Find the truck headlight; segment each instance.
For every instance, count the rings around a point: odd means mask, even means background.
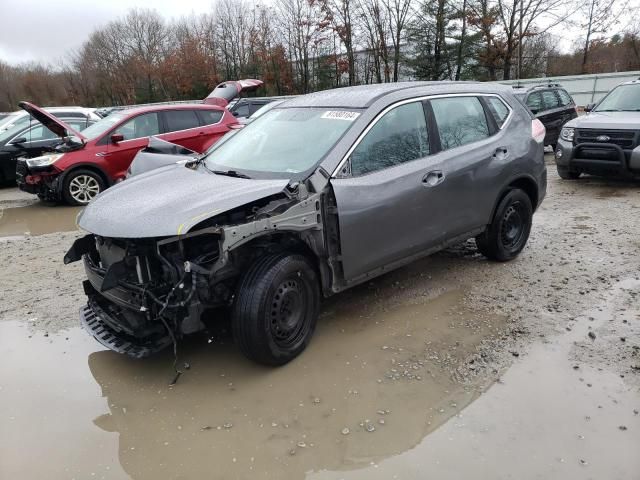
[[[26,160],[27,165],[29,168],[40,167],[48,166],[53,164],[65,154],[51,154],[32,158]]]
[[[566,140],[564,141],[572,142],[574,138],[574,128],[570,127],[563,127],[561,130],[560,135],[561,139]]]

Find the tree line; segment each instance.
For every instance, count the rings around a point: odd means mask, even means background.
[[[339,86],[407,80],[498,80],[541,76],[640,69],[640,22],[624,25],[624,21],[633,17],[629,0],[508,0],[276,0],[268,5],[247,0],[216,0],[210,12],[169,21],[153,10],[130,9],[124,16],[95,30],[78,50],[54,65],[30,63],[13,66],[0,61],[0,111],[15,109],[18,101],[27,99],[42,105],[67,104],[103,106],[204,98],[220,81],[255,77],[265,82],[264,95],[300,94]],[[569,54],[560,54],[550,30],[562,26],[581,32]]]

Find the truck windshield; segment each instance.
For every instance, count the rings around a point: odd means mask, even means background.
[[[617,111],[640,111],[640,84],[628,84],[616,87],[600,102],[594,110],[598,112]]]
[[[205,165],[211,171],[238,171],[252,177],[267,173],[269,177],[284,178],[295,178],[297,174],[308,171],[324,157],[359,116],[359,112],[343,110],[332,110],[320,108],[287,108],[268,111],[227,140],[215,146],[206,156]]]

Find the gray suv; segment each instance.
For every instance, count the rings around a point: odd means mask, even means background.
[[[578,179],[582,173],[597,175],[613,175],[640,178],[640,79],[620,84],[612,90],[596,105],[588,105],[586,109],[590,113],[572,120],[565,124],[561,130],[555,154],[558,173],[562,179]]]
[[[272,109],[197,159],[166,166],[133,177],[101,193],[79,216],[79,226],[90,234],[76,241],[65,256],[65,264],[82,259],[88,277],[83,286],[89,302],[81,311],[81,323],[104,346],[134,357],[146,356],[173,344],[182,336],[205,329],[205,323],[230,318],[233,334],[242,351],[251,359],[267,365],[282,365],[300,354],[313,336],[320,300],[465,239],[475,237],[479,251],[493,260],[506,261],[515,258],[527,243],[533,215],[546,193],[546,171],[543,155],[544,126],[514,97],[510,87],[477,83],[413,82],[336,89],[298,97]]]

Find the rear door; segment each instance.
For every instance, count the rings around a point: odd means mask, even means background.
[[[205,134],[200,136],[199,134],[196,152],[204,152],[207,150],[223,136],[229,131],[227,124],[223,122],[224,110],[196,110]]]
[[[105,136],[98,144],[107,143],[107,152],[101,156],[106,156],[110,167],[109,169],[113,174],[114,179],[124,178],[127,170],[137,152],[146,147],[150,136],[158,135],[161,133],[159,120],[159,116],[157,112],[150,112],[137,115],[125,121]],[[111,141],[112,134],[121,134],[125,139],[116,143]]]
[[[440,151],[433,158],[435,168],[442,173],[443,179],[438,198],[439,203],[433,205],[432,217],[438,221],[437,243],[448,240],[486,225],[495,201],[496,174],[514,153],[509,151],[506,134],[501,128],[511,112],[510,108],[497,96],[458,95],[431,99],[430,105],[437,130]]]
[[[198,152],[202,152],[202,145],[203,141],[202,137],[206,136],[206,130],[201,123],[197,113],[192,109],[181,109],[179,110],[168,110],[161,112],[162,119],[164,127],[164,134],[162,138],[167,141],[177,144]]]

